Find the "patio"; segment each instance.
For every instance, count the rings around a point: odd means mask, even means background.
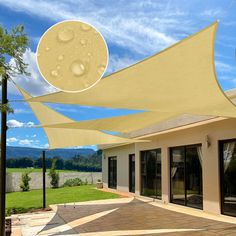
[[[59,205],[55,205],[51,206],[54,211],[18,215],[14,216],[13,225],[13,235],[33,236],[34,235],[79,235],[83,236],[102,235],[116,236],[121,235],[190,235],[194,236],[203,235],[226,235],[230,236],[236,235],[236,220],[230,217],[224,216],[220,216],[204,213],[201,211],[184,207],[171,205],[165,205],[162,203],[143,198],[126,197],[117,199],[92,201],[73,204]]]

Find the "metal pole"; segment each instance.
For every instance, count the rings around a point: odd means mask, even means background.
[[[46,189],[45,176],[46,170],[45,155],[45,150],[43,150],[42,160],[42,164],[43,178],[43,209],[47,208],[46,207]]]
[[[7,113],[6,109],[3,109],[3,106],[7,104],[8,100],[7,99],[7,83],[8,75],[4,74],[2,77],[2,102],[1,121],[1,148],[0,167],[0,236],[4,236],[5,234],[5,200],[6,180],[6,148],[7,128]]]

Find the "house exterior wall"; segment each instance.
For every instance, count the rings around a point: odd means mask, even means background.
[[[221,140],[234,139],[236,138],[236,119],[226,119],[199,126],[153,136],[148,138],[151,141],[147,143],[139,143],[106,149],[104,150],[105,160],[103,157],[103,178],[104,186],[107,187],[108,161],[107,162],[109,156],[117,156],[117,190],[128,192],[129,190],[128,156],[135,152],[135,194],[140,195],[141,180],[140,175],[140,151],[161,148],[162,158],[162,201],[166,203],[170,203],[170,163],[169,148],[171,147],[195,144],[201,144],[203,156],[202,164],[203,194],[203,211],[220,214],[221,210],[220,191],[219,151],[219,146],[218,142]],[[211,143],[209,147],[207,140]]]
[[[134,144],[131,144],[123,146],[107,150],[103,153],[102,168],[103,172],[102,179],[103,179],[104,187],[108,187],[108,158],[111,157],[116,156],[117,158],[117,190],[125,192],[129,192],[129,154],[134,154],[135,150]]]

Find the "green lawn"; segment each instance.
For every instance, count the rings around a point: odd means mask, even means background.
[[[94,185],[84,185],[76,187],[67,187],[55,189],[46,189],[46,202],[47,206],[51,204],[67,203],[72,202],[77,202],[93,200],[110,199],[119,198],[120,196],[116,194],[112,193],[105,192],[97,190]],[[28,192],[14,192],[6,194],[6,201],[7,215],[17,213],[21,213],[29,211],[33,209],[38,209],[42,207],[42,190],[32,190]]]
[[[28,168],[6,168],[6,170],[8,173],[21,172],[29,171],[34,172],[42,172],[42,169],[40,168],[32,168],[34,169]],[[76,172],[78,171],[72,170],[56,170],[59,172]],[[50,169],[47,169],[48,172]]]

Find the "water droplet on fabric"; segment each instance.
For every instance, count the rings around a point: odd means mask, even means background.
[[[81,75],[85,74],[86,70],[85,66],[83,62],[79,60],[77,60],[72,63],[70,68],[71,68],[72,73],[76,76],[83,76]]]
[[[98,68],[98,72],[99,74],[103,74],[103,73],[105,70],[105,66],[104,65],[100,65]]]
[[[87,24],[82,23],[84,24],[81,25],[81,29],[84,31],[89,31],[91,28],[91,26]]]
[[[58,37],[59,41],[66,43],[70,41],[74,38],[74,31],[72,29],[66,28],[61,30],[58,32]]]
[[[85,46],[87,42],[85,39],[81,39],[80,41],[81,45]]]
[[[57,77],[58,75],[58,71],[56,70],[52,70],[51,73],[52,76]]]
[[[61,61],[65,58],[64,57],[63,55],[59,55],[58,58],[59,61]]]

